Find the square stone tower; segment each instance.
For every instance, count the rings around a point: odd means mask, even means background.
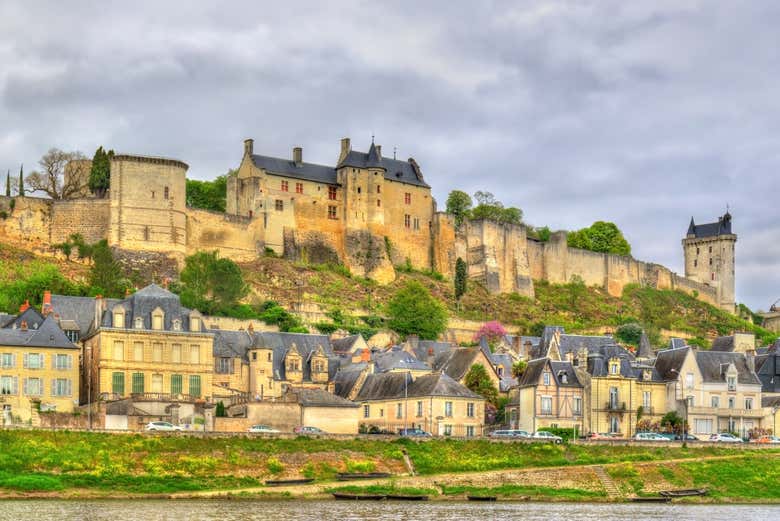
[[[735,313],[735,245],[737,238],[736,234],[732,233],[731,224],[732,217],[728,212],[712,223],[696,225],[692,217],[686,236],[682,241],[685,263],[685,276],[691,279],[716,288],[718,297],[718,303],[721,308],[731,313]]]

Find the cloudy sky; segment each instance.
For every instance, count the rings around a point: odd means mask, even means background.
[[[367,149],[373,133],[387,155],[396,146],[399,158],[416,157],[442,208],[449,189],[488,190],[509,205],[522,207],[528,223],[572,230],[599,220],[614,220],[624,231],[636,257],[682,271],[681,239],[692,215],[700,223],[716,219],[730,205],[737,234],[737,300],[765,310],[780,294],[780,216],[778,210],[780,151],[780,3],[773,1],[610,1],[436,2],[224,2],[217,6],[192,2],[34,2],[6,0],[0,3],[0,169],[18,170],[20,161],[31,167],[50,146],[91,154],[99,144],[124,152],[176,157],[190,164],[189,176],[207,180],[238,165],[244,137],[254,137],[256,152],[286,157],[293,146],[302,145],[306,161],[334,164],[340,137],[351,136],[354,149]]]

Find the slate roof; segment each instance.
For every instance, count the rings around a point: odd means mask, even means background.
[[[653,355],[653,350],[648,338],[644,331],[643,331],[641,335],[638,350],[637,356],[640,358],[651,358]]]
[[[385,400],[402,398],[443,397],[484,399],[448,376],[439,372],[428,375],[422,375],[413,380],[409,373],[384,373],[368,375],[355,401]]]
[[[686,235],[692,235],[696,238],[715,237],[722,235],[727,235],[732,234],[731,225],[731,216],[728,212],[723,216],[721,216],[717,222],[696,225],[692,216],[688,230]]]
[[[374,354],[372,359],[375,364],[376,372],[388,372],[396,369],[409,370],[430,370],[431,368],[428,364],[421,361],[409,353],[396,346],[383,352],[379,352]]]
[[[332,340],[331,344],[333,351],[337,353],[341,353],[345,354],[350,353],[354,345],[359,339],[360,335],[351,335],[346,337],[338,339]]]
[[[6,327],[6,325],[11,324],[14,320],[16,317],[16,315],[4,313],[5,312],[0,312],[0,328]]]
[[[741,384],[748,384],[761,385],[761,382],[753,371],[749,369],[745,355],[741,353],[717,352],[699,350],[695,352],[696,360],[703,378],[704,382],[711,383],[726,382],[725,368],[730,364],[734,364],[738,374],[737,381]]]
[[[548,358],[540,358],[538,359],[530,360],[524,372],[518,382],[518,387],[528,387],[537,385],[541,377],[543,370],[547,366]]]
[[[59,316],[61,320],[73,320],[78,324],[80,337],[86,337],[94,328],[96,299],[91,297],[52,295],[51,302],[52,312]],[[104,303],[107,309],[109,309],[120,300],[117,299],[104,299]]]
[[[117,303],[108,303],[103,313],[101,321],[101,327],[115,328],[113,323],[114,317],[113,309],[118,305],[122,305],[125,310],[124,329],[135,329],[135,317],[141,317],[143,321],[143,329],[151,329],[152,323],[152,312],[158,307],[164,312],[163,331],[173,331],[173,321],[177,319],[181,321],[181,331],[190,332],[189,317],[191,310],[181,305],[179,296],[155,284],[151,284]],[[205,332],[205,327],[201,320],[201,332]]]
[[[440,354],[435,359],[433,365],[433,369],[437,371],[441,371],[457,381],[460,381],[470,369],[476,358],[480,350],[473,348],[457,348]]]
[[[613,344],[591,349],[589,349],[588,364],[588,373],[595,377],[603,377],[609,375],[609,360],[617,357],[620,361],[620,374],[625,377],[631,378],[637,376],[634,366],[634,356],[619,345]]]
[[[29,307],[24,311],[19,314],[12,320],[7,323],[4,327],[11,328],[15,327],[19,329],[24,321],[29,329],[37,329],[44,322],[44,316],[33,307]]]
[[[447,352],[453,349],[453,345],[449,342],[444,342],[428,340],[419,340],[412,346],[412,350],[419,361],[427,362],[430,350],[432,351],[434,359],[439,355],[445,352]]]
[[[254,338],[249,332],[244,331],[210,330],[208,331],[214,334],[213,353],[214,358],[241,358],[244,362],[249,362],[248,351],[253,344]]]
[[[0,345],[9,346],[22,346],[46,348],[55,348],[80,349],[71,342],[57,324],[53,316],[46,317],[37,329],[29,329],[23,330],[19,328],[15,329],[7,328],[0,329]]]
[[[766,393],[780,393],[780,353],[772,352],[767,353],[767,354],[755,357],[755,361],[756,373],[762,384],[762,391]]]
[[[313,407],[317,407],[358,408],[358,404],[321,389],[296,388],[293,392],[297,395],[299,403],[304,406]]]
[[[733,352],[735,348],[734,335],[728,336],[721,336],[716,338],[713,342],[711,348],[712,351],[729,352]]]
[[[361,363],[353,364],[345,368],[338,371],[333,378],[335,394],[341,397],[346,398],[352,391],[359,379],[362,372],[366,367],[368,365],[362,362]]]
[[[670,340],[669,345],[669,349],[673,349],[682,348],[687,346],[687,344],[685,340],[680,338],[672,337]]]
[[[773,407],[780,408],[780,396],[767,396],[762,398],[762,407]]]
[[[563,387],[582,387],[582,385],[577,377],[574,367],[569,361],[550,361],[550,365],[552,370],[552,374],[558,386]]]
[[[271,174],[301,179],[334,185],[338,184],[337,175],[337,168],[348,166],[359,168],[381,168],[385,170],[385,179],[396,181],[407,184],[431,188],[424,180],[416,162],[411,158],[407,161],[403,161],[382,157],[377,152],[377,147],[372,143],[368,153],[354,151],[350,151],[336,167],[304,162],[297,164],[293,160],[253,154],[251,158],[256,167],[262,169]]]
[[[309,360],[314,352],[321,346],[325,355],[329,361],[329,373],[338,369],[339,358],[333,353],[328,335],[319,335],[299,333],[273,332],[254,332],[253,346],[273,349],[273,364],[274,378],[278,380],[286,380],[285,357],[294,343],[304,362],[302,365],[303,381],[311,381],[311,374]]]
[[[677,380],[686,356],[691,349],[690,347],[681,347],[679,348],[669,349],[658,351],[654,366],[661,380],[666,381],[670,381]]]
[[[580,349],[585,348],[590,352],[606,345],[615,345],[614,337],[608,336],[579,335],[571,334],[565,334],[563,326],[546,326],[540,341],[531,352],[529,356],[532,358],[544,358],[548,356],[548,351],[553,337],[556,331],[560,331],[560,339],[559,350],[561,358],[565,358],[568,353],[574,353],[575,357]]]

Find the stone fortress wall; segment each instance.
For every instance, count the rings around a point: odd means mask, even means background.
[[[356,274],[370,276],[383,283],[395,278],[394,266],[409,260],[416,269],[433,269],[453,279],[457,257],[467,261],[469,277],[495,293],[515,292],[533,298],[535,279],[567,284],[575,275],[588,285],[603,287],[612,295],[619,296],[628,283],[682,291],[719,306],[717,288],[676,274],[664,266],[643,262],[628,256],[597,253],[567,247],[566,232],[555,232],[547,243],[527,238],[527,227],[481,220],[465,222],[457,228],[451,215],[437,211],[429,190],[383,179],[371,171],[361,172],[344,169],[337,201],[329,200],[327,189],[305,181],[302,193],[279,191],[279,178],[269,174],[258,178],[244,159],[238,176],[229,180],[227,214],[186,207],[185,176],[187,165],[178,160],[117,154],[111,162],[111,188],[107,199],[86,198],[60,201],[31,197],[0,197],[0,236],[34,249],[59,243],[78,232],[90,243],[104,238],[126,259],[138,258],[145,266],[151,254],[172,259],[180,265],[185,256],[201,250],[216,250],[223,256],[239,261],[252,261],[269,249],[288,258],[313,262],[343,262]],[[420,230],[411,230],[403,225],[405,212],[420,217]],[[328,205],[337,206],[341,220],[328,219]],[[242,183],[247,183],[259,197],[249,200]],[[240,216],[237,209],[243,204],[258,211]],[[282,210],[275,210],[276,200],[283,200]]]

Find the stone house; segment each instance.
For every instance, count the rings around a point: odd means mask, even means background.
[[[497,390],[501,390],[501,378],[498,374],[494,362],[491,357],[489,350],[478,348],[455,348],[441,352],[434,360],[432,366],[433,370],[442,372],[460,384],[465,385],[465,380],[468,373],[471,368],[476,365],[482,365],[485,369],[491,381],[495,386]]]
[[[31,421],[38,411],[72,412],[79,403],[79,348],[71,342],[59,327],[54,316],[44,317],[30,307],[16,317],[8,317],[0,329],[0,407],[2,411],[0,425]]]

